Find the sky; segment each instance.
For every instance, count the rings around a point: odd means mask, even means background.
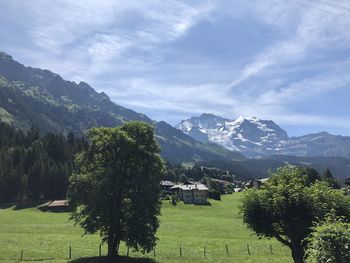
[[[140,1],[106,0],[57,0],[53,1],[39,0],[0,0],[0,49],[25,65],[47,69],[59,74],[65,79],[77,82],[84,81],[100,92],[104,91],[115,102],[121,105],[146,114],[154,120],[164,120],[174,125],[184,119],[204,113],[211,113],[232,119],[242,116],[273,120],[292,136],[296,136],[324,130],[334,134],[350,135],[350,0],[260,0],[210,1],[204,0],[192,1],[144,0]]]

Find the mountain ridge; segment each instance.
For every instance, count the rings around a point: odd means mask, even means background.
[[[350,161],[343,158],[324,159],[320,158],[301,158],[281,156],[257,159],[249,159],[237,152],[231,151],[219,145],[209,142],[200,142],[165,122],[155,122],[145,115],[123,107],[111,101],[106,94],[97,92],[85,82],[76,83],[65,80],[57,74],[50,71],[26,67],[15,61],[9,56],[4,53],[0,53],[0,121],[8,123],[20,130],[28,130],[33,126],[44,132],[60,132],[65,133],[72,132],[82,135],[89,127],[98,126],[115,127],[127,121],[136,120],[144,121],[154,126],[156,137],[162,149],[161,154],[165,160],[175,165],[184,162],[195,162],[201,165],[226,169],[232,171],[239,179],[266,177],[269,171],[287,163],[295,165],[309,165],[316,168],[321,172],[327,168],[331,169],[338,178],[344,178],[350,174]],[[210,118],[210,114],[205,117]]]
[[[263,120],[253,117],[243,117],[241,116],[234,120],[232,120],[215,115],[206,113],[196,117],[192,117],[179,123],[175,127],[192,137],[200,141],[204,140],[219,144],[230,150],[237,151],[248,157],[265,157],[278,154],[285,155],[303,156],[305,157],[318,156],[339,157],[350,158],[350,137],[338,135],[333,135],[324,131],[307,135],[289,137],[286,131],[279,127],[276,123],[271,120]]]
[[[234,153],[215,145],[205,145],[184,134],[176,134],[178,130],[169,125],[166,129],[161,129],[164,123],[157,123],[145,115],[126,108],[115,103],[103,92],[99,93],[85,82],[77,83],[65,80],[58,74],[45,70],[24,66],[5,53],[0,51],[0,120],[8,123],[18,129],[28,130],[33,126],[38,128],[43,132],[61,132],[66,134],[72,132],[82,136],[89,128],[102,126],[109,127],[118,126],[128,121],[143,121],[155,127],[156,135],[162,149],[162,155],[166,156],[167,160],[173,163],[184,161],[207,161],[214,160],[228,162],[235,158],[244,158],[238,153]],[[161,135],[156,133],[162,131]]]

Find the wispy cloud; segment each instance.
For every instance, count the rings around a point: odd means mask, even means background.
[[[289,1],[278,0],[268,1],[254,0],[250,1],[240,0],[229,6],[226,1],[167,1],[155,0],[133,1],[122,0],[86,1],[59,0],[55,1],[35,0],[30,1],[14,0],[0,2],[0,34],[9,36],[0,42],[0,48],[11,53],[14,57],[27,64],[50,69],[71,80],[88,82],[99,91],[105,91],[116,102],[145,113],[158,120],[164,119],[174,124],[181,119],[205,112],[211,112],[231,118],[241,115],[251,115],[274,120],[282,124],[296,126],[303,124],[313,130],[326,123],[331,128],[348,129],[350,111],[342,101],[344,110],[332,113],[332,108],[341,107],[330,100],[331,95],[337,93],[349,95],[350,80],[348,76],[350,47],[349,18],[335,14],[343,12],[324,6],[320,7],[315,1],[308,1],[307,6]],[[327,111],[319,108],[305,109],[299,105],[312,100],[317,104],[327,102],[331,104]],[[349,5],[345,0],[338,4]],[[328,9],[329,13],[319,9]]]
[[[251,78],[264,72],[264,70],[270,67],[282,65],[286,63],[297,62],[301,61],[310,53],[322,47],[331,47],[338,46],[344,43],[349,44],[349,37],[343,35],[350,24],[350,21],[338,16],[330,14],[318,9],[314,9],[317,4],[313,4],[309,7],[302,11],[301,20],[295,30],[289,28],[291,37],[276,43],[256,55],[253,61],[245,65],[238,77],[236,78],[229,84],[232,88]],[[285,3],[274,3],[274,13],[278,10],[280,14],[285,8]],[[273,24],[279,20],[267,19],[268,22]],[[266,14],[262,17],[266,20]],[[293,4],[293,1],[286,4]]]
[[[178,1],[150,1],[146,0],[141,2],[108,0],[104,1],[70,1],[66,0],[50,1],[34,0],[30,2],[17,0],[1,4],[15,16],[23,16],[30,24],[23,26],[28,27],[25,32],[34,44],[44,52],[58,61],[57,65],[52,65],[53,69],[58,68],[64,58],[75,61],[76,65],[70,73],[65,70],[67,77],[76,75],[77,68],[81,67],[80,73],[86,72],[86,76],[97,75],[102,71],[113,70],[112,65],[108,63],[112,60],[121,64],[132,63],[143,60],[138,58],[142,52],[154,52],[159,46],[182,36],[211,10],[212,6],[209,2],[203,2],[199,4],[193,5]]]

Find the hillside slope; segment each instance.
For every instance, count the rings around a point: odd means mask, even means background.
[[[109,127],[117,126],[127,121],[137,120],[145,122],[155,126],[156,134],[162,149],[162,154],[165,159],[172,163],[187,161],[211,161],[215,160],[229,162],[234,158],[244,158],[238,153],[233,153],[220,146],[200,143],[163,122],[157,123],[146,116],[112,102],[106,94],[97,92],[87,84],[83,82],[77,83],[65,80],[57,74],[50,71],[25,66],[17,62],[10,56],[0,51],[0,120],[10,124],[18,129],[27,130],[33,126],[38,128],[43,132],[53,131],[65,133],[72,132],[78,135],[83,135],[89,128],[102,126]]]

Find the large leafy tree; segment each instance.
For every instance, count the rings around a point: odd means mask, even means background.
[[[156,245],[155,233],[159,225],[158,216],[160,212],[160,181],[163,168],[163,162],[159,154],[160,149],[154,138],[153,128],[143,122],[129,122],[123,126],[115,128],[93,128],[87,133],[90,144],[87,150],[78,155],[75,160],[76,170],[71,177],[68,192],[68,200],[73,209],[71,217],[84,228],[86,233],[92,233],[99,232],[103,241],[108,243],[108,257],[115,258],[118,254],[120,242],[124,241],[129,246],[142,252],[149,251]]]
[[[342,216],[350,220],[350,197],[344,195],[341,191],[333,189],[322,183],[318,182],[316,174],[313,170],[295,167],[291,167],[286,166],[278,169],[263,186],[260,190],[253,189],[246,191],[242,200],[242,204],[241,209],[244,223],[259,236],[274,237],[284,245],[288,246],[291,249],[293,258],[295,263],[303,262],[304,254],[306,243],[305,238],[311,233],[313,224],[325,218],[330,211],[334,211],[335,215]]]

